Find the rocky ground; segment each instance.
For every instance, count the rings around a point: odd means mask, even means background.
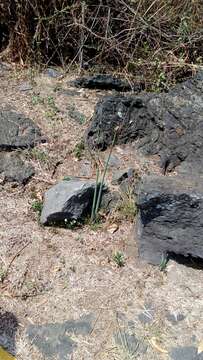
[[[102,170],[110,150],[93,153],[83,149],[82,138],[91,121],[96,103],[105,95],[112,95],[111,91],[101,91],[75,88],[70,81],[75,79],[76,74],[66,76],[62,78],[54,71],[38,72],[32,69],[19,70],[2,64],[0,70],[0,109],[17,112],[32,120],[41,131],[43,142],[38,141],[35,137],[35,147],[12,152],[17,157],[14,174],[5,163],[5,149],[1,152],[0,163],[1,180],[0,189],[1,206],[0,215],[0,344],[14,354],[16,359],[105,360],[153,359],[198,360],[203,358],[202,346],[203,332],[203,299],[202,295],[203,273],[200,267],[193,267],[170,260],[165,270],[160,272],[159,267],[149,265],[139,259],[134,231],[134,221],[131,194],[123,202],[123,206],[105,217],[105,221],[94,226],[89,223],[75,229],[40,226],[38,213],[45,191],[65,177],[76,176],[84,180],[96,180],[95,159]],[[109,164],[106,182],[113,190],[118,190],[118,186],[111,183],[118,170],[125,168],[133,168],[138,178],[145,174],[160,174],[157,155],[149,157],[140,156],[134,143],[115,146]],[[115,256],[119,251],[124,257],[124,266],[119,266]],[[15,175],[26,163],[24,178]],[[11,153],[6,153],[8,163],[14,164],[10,159]]]

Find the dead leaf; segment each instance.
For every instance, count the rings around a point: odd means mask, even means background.
[[[15,360],[15,357],[14,357],[6,351],[1,347],[0,348],[0,359],[3,360]]]
[[[107,229],[108,232],[112,234],[116,232],[118,230],[119,226],[115,223],[113,224],[111,224]]]
[[[149,341],[152,347],[156,350],[162,353],[163,353],[167,354],[168,352],[168,351],[162,348],[158,343],[157,339],[154,337],[149,340]]]
[[[198,354],[199,354],[203,352],[203,340],[201,340],[198,346]]]

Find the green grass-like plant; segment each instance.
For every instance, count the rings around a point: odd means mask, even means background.
[[[122,252],[118,251],[114,253],[113,258],[114,262],[116,263],[118,267],[123,267],[125,265],[125,261],[124,254]]]
[[[33,211],[35,211],[40,216],[42,211],[43,205],[42,201],[36,200],[32,203],[32,207]]]

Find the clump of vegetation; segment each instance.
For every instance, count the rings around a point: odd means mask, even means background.
[[[35,148],[34,148],[30,150],[27,156],[29,157],[27,158],[32,158],[34,160],[38,161],[42,163],[46,163],[45,164],[49,162],[49,157],[48,153],[43,150]]]
[[[167,254],[163,254],[160,262],[159,267],[160,271],[165,271],[167,266],[168,260],[168,255]]]
[[[34,212],[36,212],[38,215],[39,217],[41,214],[43,206],[43,202],[39,200],[34,200],[36,201],[33,201],[32,205],[31,205]]]
[[[45,110],[45,114],[47,118],[51,118],[52,120],[56,118],[56,117],[60,111],[56,105],[54,97],[52,96],[45,97],[45,98],[38,94],[34,94],[32,97],[31,101],[33,106],[40,105],[44,105],[46,112]]]
[[[48,108],[46,112],[46,116],[49,118],[54,119],[60,111],[56,105],[54,98],[52,96],[48,96],[47,99],[47,108]]]
[[[125,258],[123,253],[119,251],[118,251],[114,253],[113,258],[114,262],[116,263],[118,267],[123,267],[125,264]]]
[[[7,273],[7,271],[5,269],[1,268],[0,269],[0,283],[4,281],[6,277]]]
[[[37,94],[35,95],[33,95],[31,99],[32,105],[35,105],[33,106],[40,104],[44,104],[45,100],[44,102],[44,98]]]
[[[64,176],[63,179],[65,181],[71,181],[72,179],[72,177],[68,176]]]
[[[134,222],[135,217],[137,213],[137,208],[135,196],[133,193],[133,190],[130,186],[127,191],[121,193],[121,199],[119,202],[116,210],[118,218],[123,218],[132,222]]]
[[[76,109],[75,105],[70,105],[68,108],[68,115],[77,122],[81,125],[82,125],[86,122],[86,118],[84,114],[80,112]]]
[[[73,152],[75,156],[78,160],[81,160],[82,157],[85,149],[85,145],[83,140],[80,141],[80,142],[76,144],[74,149]]]

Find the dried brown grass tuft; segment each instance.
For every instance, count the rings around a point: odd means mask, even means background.
[[[173,81],[175,71],[175,78],[182,77],[182,72],[187,74],[197,66],[202,65],[203,49],[201,45],[203,38],[203,15],[202,0],[132,0],[83,0],[2,0],[0,6],[0,25],[6,26],[9,31],[7,35],[7,46],[3,54],[24,64],[32,59],[38,62],[47,64],[79,64],[81,68],[88,65],[101,64],[121,68],[134,73],[140,72],[146,75],[152,71],[156,74],[155,85],[166,86],[168,80]]]

